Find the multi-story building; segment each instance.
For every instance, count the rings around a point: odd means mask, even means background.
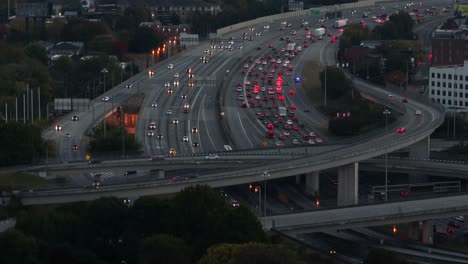
[[[467,35],[465,30],[437,30],[433,32],[432,45],[432,66],[441,66],[458,65],[463,64],[466,56],[468,56],[468,44]]]
[[[441,103],[449,111],[464,110],[468,109],[468,60],[465,60],[463,64],[458,65],[442,66],[431,67],[429,74],[429,96],[433,102]]]

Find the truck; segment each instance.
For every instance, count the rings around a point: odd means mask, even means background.
[[[302,51],[302,46],[298,45],[296,48],[296,49],[298,52]]]
[[[320,27],[320,28],[315,29],[315,35],[318,36],[323,36],[325,33],[325,28]]]
[[[335,21],[334,27],[336,28],[340,28],[343,27],[347,25],[348,19],[343,19]]]
[[[293,43],[288,43],[286,49],[288,51],[294,51],[295,49],[295,45],[297,44]]]
[[[278,112],[279,116],[283,117],[287,116],[286,115],[287,110],[286,107],[278,107]]]

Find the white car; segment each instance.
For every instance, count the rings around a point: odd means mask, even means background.
[[[264,28],[265,29],[269,29],[271,27],[269,25],[265,25]]]
[[[208,154],[210,155],[203,157],[207,160],[215,160],[219,159],[219,156],[215,154]]]
[[[111,99],[107,96],[106,96],[102,98],[103,99],[101,100],[106,102],[110,100]]]
[[[419,110],[416,110],[415,114],[417,115],[421,115],[423,113]]]
[[[168,69],[173,69],[174,67],[174,65],[173,64],[169,64],[168,67]]]
[[[172,110],[167,110],[166,113],[166,115],[172,115]]]
[[[180,122],[179,121],[178,119],[173,119],[172,123],[176,125]]]
[[[148,134],[149,137],[153,137],[154,136],[154,132],[153,131],[149,131]]]
[[[464,222],[464,216],[456,216],[455,219],[456,221],[460,222]]]
[[[188,142],[189,140],[188,136],[183,136],[182,141],[184,142]]]
[[[295,139],[293,140],[293,144],[298,145],[300,144],[299,140]]]
[[[175,78],[179,78],[179,73],[177,73],[175,74],[174,75]]]
[[[155,102],[153,102],[151,106],[153,107],[157,107],[159,105]]]

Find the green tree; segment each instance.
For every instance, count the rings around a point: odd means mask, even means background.
[[[171,235],[162,234],[149,237],[143,240],[140,251],[139,258],[139,264],[151,264],[155,263],[166,264],[187,264],[191,263],[191,250],[182,239],[175,237]]]
[[[31,58],[33,58],[45,65],[48,65],[47,51],[42,47],[36,44],[31,44],[25,47],[25,54]]]
[[[413,19],[405,12],[399,12],[398,14],[394,14],[389,17],[389,21],[381,26],[377,26],[374,30],[374,34],[373,35],[374,39],[390,40],[397,39],[414,39],[413,28],[415,23]]]
[[[169,201],[160,199],[155,197],[142,197],[137,199],[131,209],[132,220],[131,227],[135,229],[137,233],[142,235],[147,234],[154,234],[159,233],[170,230],[173,230],[172,226],[171,209]]]
[[[333,100],[338,98],[342,96],[348,95],[351,90],[350,82],[345,75],[339,68],[331,66],[327,66],[326,69],[327,95],[327,99]],[[320,74],[320,78],[322,90],[325,90],[325,69]]]
[[[223,244],[215,245],[209,248],[206,255],[205,255],[200,259],[199,264],[242,264],[246,263],[267,264],[299,264],[306,263],[299,256],[295,250],[284,245],[275,245],[256,243],[249,243],[245,244]]]
[[[360,45],[363,41],[368,39],[368,36],[369,32],[367,27],[363,28],[358,24],[352,24],[347,27],[340,38],[340,43],[339,43],[341,51],[342,50],[353,46],[357,46]]]
[[[125,149],[126,152],[139,152],[141,148],[141,144],[136,140],[134,135],[129,135],[126,131],[122,131],[121,127],[107,124],[107,129],[106,136],[104,136],[104,132],[102,128],[96,129],[94,136],[89,145],[89,151],[93,153],[112,152],[117,152],[122,150],[122,132],[124,137]]]
[[[29,125],[18,123],[8,123],[0,124],[0,142],[1,146],[0,155],[0,166],[14,165],[19,164],[27,164],[33,162],[35,158],[38,158],[37,154],[44,153],[44,148],[43,141],[41,137],[41,131],[39,127],[33,125]]]
[[[153,29],[145,27],[139,27],[132,32],[131,31],[129,42],[129,48],[131,51],[138,52],[148,52],[155,47],[160,46],[162,40],[161,39],[153,30]]]
[[[27,236],[20,232],[15,230],[8,230],[0,234],[0,263],[30,264],[35,264],[39,262],[37,260],[38,256],[38,246],[36,240],[32,237]]]

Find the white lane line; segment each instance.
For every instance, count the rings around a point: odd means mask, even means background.
[[[205,117],[205,110],[204,103],[205,105],[206,93],[203,98],[202,105],[202,116],[205,127],[206,132],[207,132],[208,137],[210,141],[213,146],[214,150],[217,151],[217,149],[210,135],[207,123]]]
[[[189,118],[188,120],[188,129],[189,141],[192,153],[196,153],[195,152],[193,145],[192,137],[191,134],[192,136],[190,129],[191,131],[190,120]]]
[[[241,116],[240,118],[240,114],[241,113],[237,112],[240,125],[243,132],[245,136],[244,138],[246,138],[248,140],[252,147],[254,146],[254,145],[248,136],[246,131],[242,123]]]

